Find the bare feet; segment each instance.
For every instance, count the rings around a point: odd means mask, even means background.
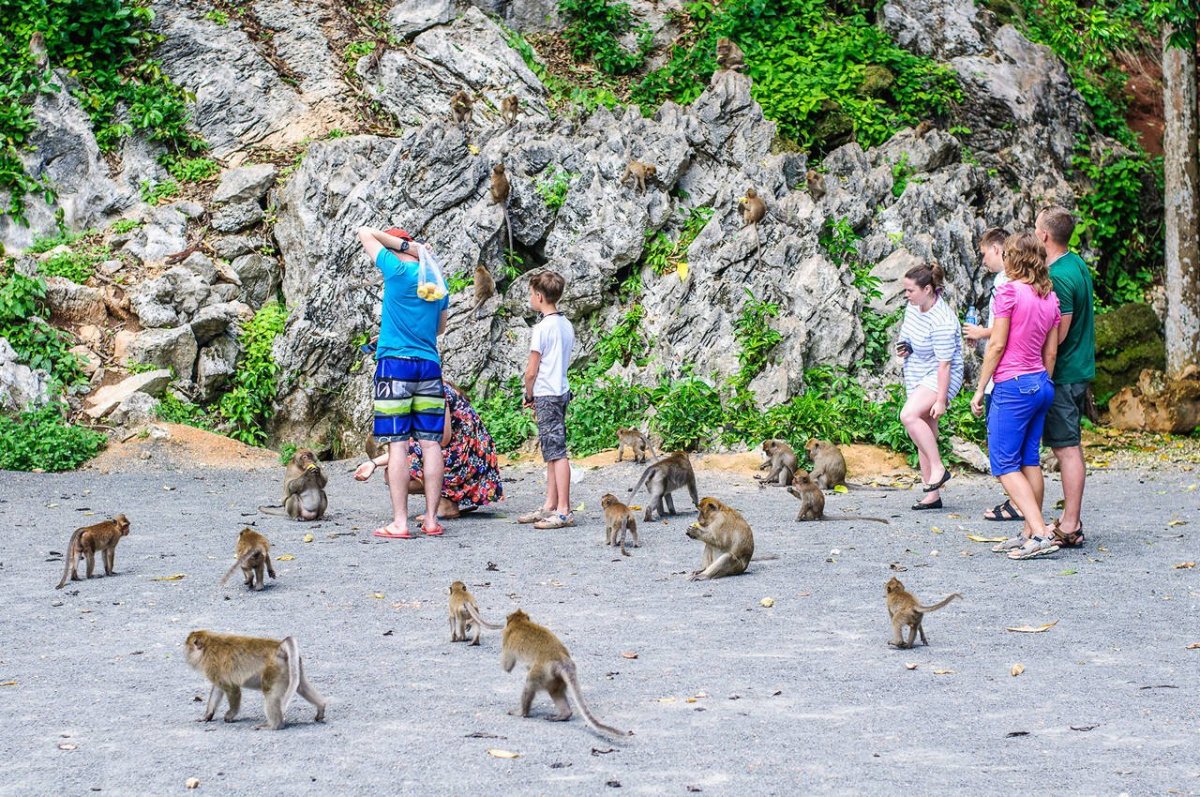
[[[377,529],[373,532],[373,536],[389,539],[414,539],[414,537],[409,531],[406,525],[402,526],[393,521],[385,526]]]

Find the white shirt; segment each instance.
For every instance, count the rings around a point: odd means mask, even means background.
[[[539,353],[541,357],[538,371],[533,390],[533,396],[561,396],[569,391],[567,372],[575,341],[575,336],[572,324],[559,312],[546,316],[533,327],[530,350]]]
[[[995,299],[998,289],[1010,281],[1003,269],[1001,271],[994,274],[993,286],[991,292],[989,302],[989,309],[987,321],[987,326],[990,330],[994,325],[995,305]],[[994,386],[994,381],[990,380],[985,388],[985,394],[989,395],[993,392]]]

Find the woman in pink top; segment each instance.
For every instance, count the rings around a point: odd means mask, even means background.
[[[1045,419],[1055,392],[1051,380],[1058,344],[1059,304],[1049,277],[1044,246],[1031,231],[1010,236],[1004,243],[1004,271],[1011,281],[997,290],[992,332],[979,378],[979,385],[971,403],[973,414],[982,416],[985,390],[989,380],[995,381],[988,420],[988,442],[991,473],[997,477],[1026,520],[1021,534],[994,547],[993,551],[1008,552],[1011,559],[1025,559],[1052,553],[1059,549],[1042,516],[1044,484],[1040,463],[1040,447]]]

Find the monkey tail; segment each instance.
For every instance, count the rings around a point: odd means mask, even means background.
[[[68,581],[72,563],[77,561],[79,556],[79,541],[82,535],[82,529],[76,529],[70,539],[67,551],[64,557],[64,569],[61,581],[55,589],[62,589]]]
[[[655,464],[652,464],[643,471],[643,473],[635,485],[630,491],[630,499],[634,496],[647,480]]]
[[[266,514],[284,517],[290,517],[286,510],[286,508],[281,505],[263,505],[258,507],[259,512]]]
[[[628,514],[623,518],[620,532],[621,550],[621,555],[628,557],[633,556],[629,553],[628,553],[625,546],[626,536],[629,530],[632,519]]]
[[[219,587],[223,587],[228,580],[234,573],[239,568],[245,567],[250,558],[255,554],[252,550],[237,559],[219,582]]]
[[[572,698],[588,725],[596,730],[608,733],[615,736],[630,736],[632,732],[623,731],[602,723],[592,714],[583,699],[582,694],[577,678],[575,664],[569,659],[556,663],[555,668],[556,672],[566,683],[571,694]]]
[[[870,521],[890,525],[890,521],[886,519],[873,517],[859,516],[839,516],[832,518],[827,518],[825,519],[838,520],[849,520]]]
[[[476,607],[469,603],[465,603],[466,609],[473,622],[483,627],[494,630],[501,630],[505,626],[496,624],[490,623],[482,619]]]
[[[288,636],[281,641],[276,653],[276,660],[282,666],[286,666],[288,681],[287,687],[280,704],[280,714],[286,714],[287,709],[298,688],[300,680],[300,657],[297,640],[293,636]]]
[[[925,606],[918,604],[914,607],[917,612],[926,613],[934,611],[944,607],[956,598],[962,599],[961,593],[953,593],[940,602],[939,602],[930,606]]]
[[[513,241],[512,228],[508,208],[508,198],[506,198],[505,204],[503,207],[504,218],[507,230],[508,240],[508,248],[511,253],[514,248]]]

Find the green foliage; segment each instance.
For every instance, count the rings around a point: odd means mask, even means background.
[[[542,178],[536,185],[536,189],[550,211],[557,211],[563,206],[572,181],[579,175],[562,169],[555,165],[551,165],[544,173]]]
[[[142,226],[143,222],[133,219],[120,219],[112,224],[110,228],[113,233],[118,234],[123,234],[129,232]]]
[[[678,239],[673,242],[665,231],[646,231],[646,241],[641,262],[652,269],[655,274],[661,276],[677,271],[680,265],[686,262],[687,251],[715,213],[714,208],[707,206],[699,206],[687,210]]]
[[[227,26],[229,22],[229,17],[227,13],[218,9],[214,9],[207,12],[204,16],[204,18],[222,27]]]
[[[1097,159],[1092,159],[1086,144],[1082,141],[1073,160],[1075,168],[1091,183],[1091,188],[1080,195],[1077,206],[1078,222],[1072,242],[1073,247],[1081,245],[1097,253],[1092,266],[1097,277],[1095,287],[1098,300],[1107,306],[1143,301],[1163,261],[1164,234],[1161,215],[1145,210],[1142,199],[1148,179],[1161,179],[1161,169],[1155,169],[1142,157],[1121,155],[1105,152]]]
[[[756,299],[749,289],[745,289],[746,299],[741,314],[734,324],[734,337],[741,348],[738,355],[739,371],[731,381],[734,388],[739,389],[746,387],[764,368],[771,352],[783,337],[779,331],[770,326],[770,319],[778,317],[779,305]]]
[[[568,407],[566,419],[568,448],[576,456],[587,456],[612,446],[619,428],[637,425],[650,405],[649,391],[643,387],[627,385],[610,376],[602,376],[598,379],[581,382]],[[572,379],[573,384],[581,381]]]
[[[559,0],[558,7],[566,24],[563,35],[575,60],[579,62],[594,62],[601,72],[614,76],[626,75],[640,68],[652,47],[653,34],[648,25],[644,24],[636,26],[628,3],[605,0]],[[631,52],[620,44],[619,37],[633,30],[637,43],[637,49]]]
[[[31,101],[38,93],[61,91],[49,69],[41,69],[29,45],[34,34],[41,34],[50,65],[68,72],[76,83],[71,90],[89,116],[101,150],[113,151],[124,137],[136,132],[176,153],[201,151],[204,143],[185,128],[189,120],[188,96],[162,73],[160,64],[148,56],[163,37],[148,30],[154,15],[148,4],[137,0],[0,0],[0,191],[11,193],[5,213],[25,224],[26,194],[40,192],[48,203],[54,200],[53,186],[27,175],[19,158],[34,127]]]
[[[59,472],[73,469],[95,456],[107,441],[106,436],[90,429],[69,424],[64,417],[66,406],[58,402],[51,402],[39,409],[30,409],[13,418],[0,415],[0,470],[43,470],[49,472]]]
[[[242,351],[235,374],[232,388],[220,401],[220,412],[233,426],[229,436],[251,445],[258,445],[266,439],[265,426],[273,414],[272,402],[275,394],[277,366],[271,355],[271,348],[276,336],[283,332],[287,318],[287,310],[276,301],[263,306],[240,332],[239,339]]]
[[[857,244],[860,238],[845,218],[835,219],[828,219],[818,241],[832,262],[841,267],[849,268],[853,277],[853,285],[863,295],[864,307],[861,319],[864,335],[864,355],[858,364],[860,369],[871,370],[881,368],[891,355],[890,331],[903,315],[903,306],[890,314],[883,314],[871,308],[870,304],[882,297],[881,281],[871,273],[872,264],[864,262],[858,253]]]
[[[164,165],[171,176],[177,181],[183,183],[193,183],[206,181],[220,172],[220,165],[210,158],[200,157],[165,157]]]
[[[679,380],[663,382],[651,392],[651,401],[656,410],[650,425],[652,430],[661,436],[661,450],[695,450],[705,444],[713,441],[722,429],[726,419],[718,390],[710,383],[696,376],[688,370]]]
[[[609,86],[598,86],[577,85],[551,72],[539,61],[533,48],[519,32],[501,25],[508,45],[520,55],[528,68],[534,73],[550,95],[551,106],[575,105],[580,107],[589,114],[599,107],[614,108],[619,104],[619,99]]]
[[[39,273],[47,277],[54,276],[63,277],[78,284],[83,284],[92,276],[98,264],[108,258],[110,254],[109,250],[97,242],[89,243],[77,241],[71,245],[71,250],[56,253],[38,266]]]
[[[745,50],[753,98],[760,103],[766,117],[778,122],[780,136],[802,148],[823,152],[852,139],[867,147],[883,142],[899,129],[944,112],[962,96],[952,71],[902,49],[867,19],[861,7],[829,3],[824,0],[732,0],[719,4],[712,0],[699,0],[684,5],[688,34],[676,42],[665,65],[647,74],[633,89],[632,100],[649,113],[667,98],[686,105],[700,95],[715,70],[715,47],[718,37],[729,36]]]
[[[908,154],[906,151],[892,167],[893,183],[891,191],[894,197],[899,198],[907,186],[908,178],[914,173],[908,162]]]
[[[523,391],[519,378],[514,378],[505,383],[491,385],[484,400],[475,403],[475,408],[493,439],[498,451],[508,453],[516,450],[526,441],[536,434],[536,425],[531,413],[521,407]]]
[[[473,286],[473,274],[466,272],[446,274],[447,287],[450,293],[453,294],[460,293]],[[365,339],[360,343],[366,343]],[[355,344],[356,346],[361,344]]]
[[[176,196],[180,193],[180,188],[177,182],[170,180],[159,182],[144,179],[140,184],[140,194],[142,201],[152,205],[160,204],[165,199]]]
[[[346,63],[350,65],[356,64],[358,60],[364,56],[371,54],[375,49],[376,45],[376,41],[366,40],[354,42],[347,46],[343,52],[343,58]]]
[[[294,443],[284,443],[279,452],[280,462],[283,466],[289,464],[299,447]]]
[[[169,391],[164,393],[155,411],[156,417],[163,422],[181,424],[211,431],[214,427],[214,420],[204,407],[182,400]]]
[[[612,330],[600,338],[595,347],[595,358],[589,366],[585,378],[589,381],[598,377],[619,361],[624,367],[633,362],[642,367],[648,360],[650,343],[643,335],[640,329],[640,323],[645,315],[645,309],[639,304],[635,304]]]
[[[67,334],[51,326],[42,319],[46,315],[44,301],[46,286],[42,279],[23,276],[9,268],[7,275],[0,271],[0,337],[8,340],[20,360],[31,368],[45,370],[61,385],[73,385],[87,381],[78,359],[69,349],[73,343]]]
[[[72,246],[78,241],[96,234],[98,230],[90,229],[80,233],[73,233],[69,231],[65,231],[53,236],[35,239],[26,251],[30,254],[39,254],[47,252],[60,246]]]

